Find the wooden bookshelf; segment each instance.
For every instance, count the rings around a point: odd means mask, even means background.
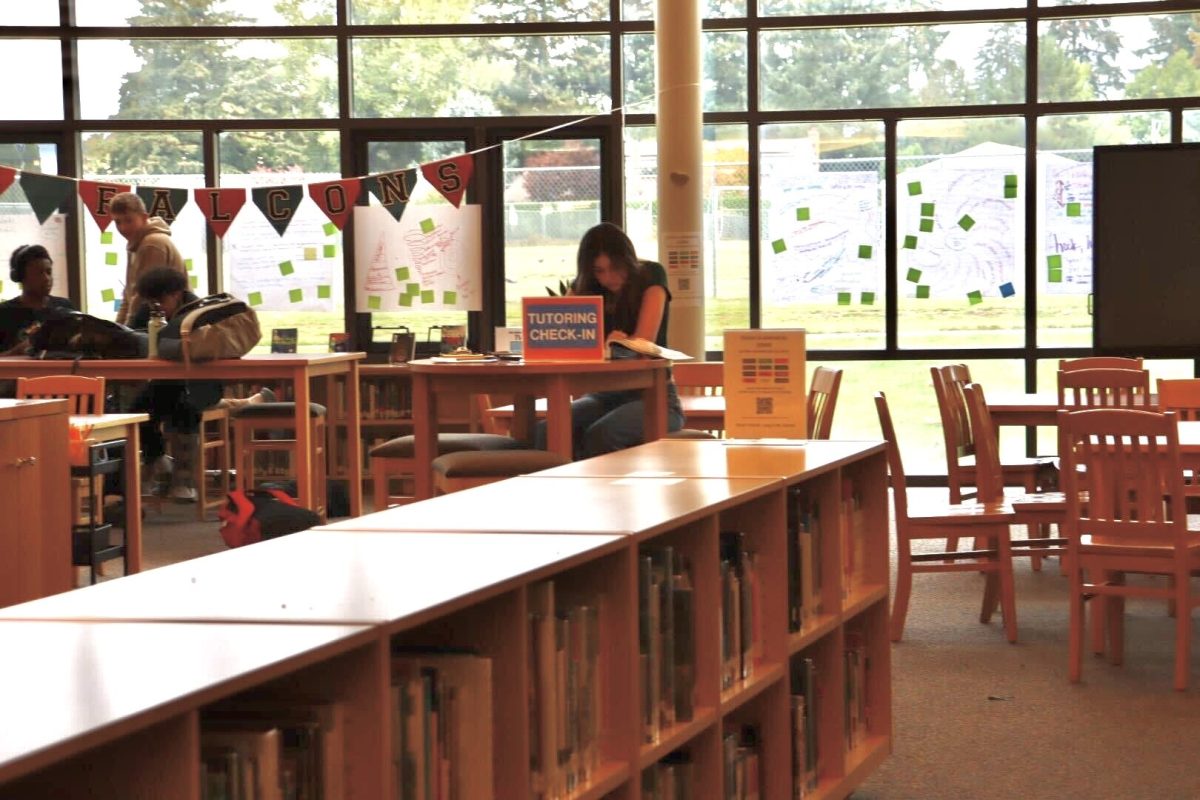
[[[611,475],[518,478],[0,610],[0,645],[8,651],[47,652],[47,659],[14,659],[0,666],[0,798],[56,796],[52,787],[79,787],[99,773],[112,788],[88,796],[151,797],[170,781],[174,796],[199,797],[201,731],[216,709],[246,701],[335,702],[346,706],[345,796],[392,797],[395,746],[409,733],[396,719],[394,661],[414,653],[466,651],[490,664],[491,751],[471,756],[490,759],[494,798],[531,797],[531,758],[544,728],[532,723],[531,692],[547,680],[539,664],[539,615],[552,595],[556,617],[594,608],[598,668],[582,696],[596,691],[597,724],[573,741],[591,742],[594,764],[564,798],[640,800],[643,780],[658,768],[673,776],[681,759],[698,798],[708,798],[734,770],[751,770],[761,797],[792,798],[792,685],[802,668],[813,667],[814,734],[819,756],[811,799],[848,796],[892,749],[890,668],[886,629],[888,584],[886,464],[881,444],[813,443],[803,457],[816,468],[754,476],[741,469],[709,476]],[[641,558],[670,549],[687,578],[672,590],[691,592],[675,632],[690,635],[692,687],[688,707],[647,741],[638,618],[646,609],[639,570]],[[789,507],[800,502],[818,506],[821,610],[790,631]],[[722,690],[721,619],[730,612],[719,565],[734,540],[746,554],[741,575],[755,591],[744,620],[755,635],[736,679]],[[714,452],[694,452],[692,462],[716,459]],[[89,702],[84,688],[114,700]],[[571,776],[585,773],[568,761]]]

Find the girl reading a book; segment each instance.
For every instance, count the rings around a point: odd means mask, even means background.
[[[577,274],[569,292],[575,295],[598,295],[604,298],[604,328],[607,341],[635,338],[644,339],[665,348],[670,299],[665,270],[659,263],[639,259],[630,239],[617,225],[601,222],[587,231],[581,239],[577,254]],[[572,402],[573,440],[576,458],[589,457],[629,447],[644,442],[644,408],[640,390],[590,393]],[[683,426],[684,416],[673,379],[667,385],[667,429],[674,432]],[[541,448],[545,442],[545,425],[539,425],[536,438]],[[614,356],[637,357],[633,351],[615,347]]]

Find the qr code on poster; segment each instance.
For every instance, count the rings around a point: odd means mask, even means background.
[[[773,408],[773,397],[762,397],[756,399],[756,415],[770,415],[774,413]]]
[[[690,278],[680,278],[678,282],[678,290],[682,292],[690,291]]]

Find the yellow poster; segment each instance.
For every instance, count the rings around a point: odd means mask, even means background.
[[[807,439],[806,404],[806,358],[805,331],[801,329],[781,329],[777,330],[726,330],[724,334],[724,361],[725,431],[728,438],[778,438]]]

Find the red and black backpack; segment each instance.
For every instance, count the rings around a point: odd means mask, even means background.
[[[275,489],[236,491],[228,493],[226,504],[217,513],[221,521],[220,533],[228,547],[233,548],[308,529],[321,523],[321,517],[316,513],[299,505],[294,498],[282,491]]]

